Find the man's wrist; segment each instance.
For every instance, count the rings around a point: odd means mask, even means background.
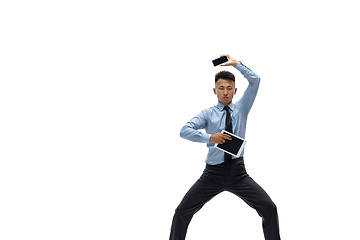
[[[204,133],[203,136],[203,142],[209,143],[210,141],[210,139],[212,135],[210,134],[208,134]]]
[[[234,67],[236,67],[239,63],[239,61],[234,61],[232,65]]]

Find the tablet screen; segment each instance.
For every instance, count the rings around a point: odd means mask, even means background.
[[[215,147],[234,156],[235,156],[239,157],[243,149],[246,142],[246,140],[231,133],[224,130],[221,132],[231,136],[232,140],[226,140],[226,142],[222,144],[215,144]]]

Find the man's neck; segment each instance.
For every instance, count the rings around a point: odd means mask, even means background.
[[[219,101],[218,102],[226,106],[230,105],[232,102],[231,102],[227,104],[223,103]]]

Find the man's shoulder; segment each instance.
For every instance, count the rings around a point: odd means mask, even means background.
[[[209,116],[213,113],[217,111],[218,111],[218,107],[215,105],[216,106],[211,106],[204,109],[199,112],[198,115],[200,115],[205,116],[203,117]]]
[[[205,119],[210,118],[211,118],[215,115],[218,115],[221,110],[218,105],[214,105],[216,106],[211,106],[202,110],[198,115],[202,115],[202,117],[207,118]]]
[[[213,112],[217,112],[222,110],[220,106],[217,104],[218,105],[211,106],[203,110],[205,112],[211,113]]]

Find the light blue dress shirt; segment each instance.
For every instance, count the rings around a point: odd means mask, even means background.
[[[226,110],[224,110],[224,105],[218,102],[218,104],[202,111],[183,126],[180,132],[181,137],[191,141],[207,143],[207,146],[209,150],[205,162],[210,165],[216,165],[224,162],[224,152],[214,147],[214,143],[209,142],[210,136],[219,132],[225,128],[226,114]],[[231,103],[229,104],[232,121],[232,128],[235,135],[245,138],[246,125],[247,121],[247,117],[255,99],[259,87],[260,79],[255,73],[240,62],[239,62],[235,68],[248,80],[249,84],[240,100],[235,103]],[[205,129],[206,133],[199,131],[201,129]],[[244,151],[243,151],[240,156],[244,156]]]

